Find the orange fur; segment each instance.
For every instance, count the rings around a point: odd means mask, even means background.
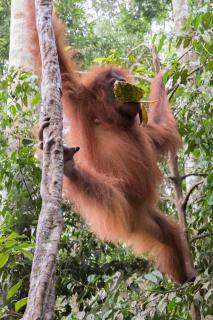
[[[169,107],[161,73],[157,75],[152,84],[150,100],[159,100],[150,106],[149,117],[149,123],[147,127],[139,127],[137,118],[130,121],[116,111],[116,103],[112,99],[107,82],[108,78],[113,72],[129,80],[127,71],[115,66],[94,68],[83,77],[81,81],[77,75],[74,63],[69,59],[69,55],[64,50],[65,45],[62,25],[54,17],[54,25],[63,84],[63,102],[64,112],[71,126],[67,141],[71,146],[76,145],[80,146],[80,150],[75,156],[74,167],[70,176],[64,178],[64,190],[66,197],[72,201],[90,228],[100,239],[116,243],[123,242],[132,247],[135,253],[149,252],[159,269],[167,274],[176,281],[182,283],[186,281],[188,277],[185,266],[184,255],[184,246],[181,241],[178,225],[162,214],[157,207],[159,186],[162,178],[156,161],[169,151],[175,152],[181,144],[181,139],[176,128],[175,121]],[[38,44],[32,48],[32,38],[35,45],[36,39],[33,2],[29,1],[29,10],[30,48],[34,50],[38,65],[39,65]],[[70,168],[74,165],[70,161]]]

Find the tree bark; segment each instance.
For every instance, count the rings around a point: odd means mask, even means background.
[[[41,90],[43,115],[47,115],[51,117],[50,122],[50,126],[44,130],[43,153],[43,163],[41,189],[42,203],[41,211],[38,222],[36,240],[36,245],[32,268],[31,272],[30,285],[27,308],[23,317],[24,320],[49,320],[54,318],[55,290],[55,279],[56,261],[61,233],[63,226],[63,220],[61,212],[62,194],[63,168],[62,121],[62,108],[60,99],[61,91],[61,83],[55,39],[52,24],[52,0],[35,0],[36,5],[37,27],[41,54],[42,68],[42,77]]]
[[[173,18],[175,25],[176,31],[181,32],[181,30],[188,17],[188,1],[186,0],[172,0],[173,14]]]
[[[11,11],[10,34],[10,38],[9,61],[9,67],[13,66],[16,68],[22,68],[27,71],[31,71],[34,70],[33,57],[30,51],[23,49],[28,40],[28,30],[26,24],[27,18],[26,20],[27,12],[27,2],[30,0],[11,0]]]
[[[178,216],[179,226],[180,224],[181,234],[182,240],[185,245],[187,252],[187,256],[185,256],[186,270],[187,270],[189,274],[194,270],[195,273],[195,271],[189,242],[187,225],[186,216],[186,206],[184,206],[185,201],[186,197],[183,193],[182,188],[182,179],[179,173],[178,164],[178,156],[171,153],[169,153],[169,167],[172,178],[175,191],[175,204]]]

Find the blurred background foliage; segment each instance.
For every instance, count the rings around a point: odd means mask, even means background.
[[[63,207],[65,226],[58,258],[57,283],[56,318],[62,320],[91,319],[115,319],[119,320],[158,319],[191,319],[190,306],[194,296],[198,299],[202,319],[212,319],[212,282],[213,268],[212,252],[213,242],[213,184],[212,161],[213,139],[212,76],[213,62],[212,33],[213,21],[210,1],[189,1],[190,14],[181,33],[177,33],[174,27],[171,2],[167,0],[156,1],[152,0],[113,1],[93,0],[55,0],[55,11],[67,26],[67,37],[69,42],[75,49],[75,57],[84,73],[92,63],[119,64],[134,73],[137,83],[142,86],[148,98],[150,80],[154,74],[150,46],[155,45],[159,54],[162,66],[165,70],[164,78],[172,106],[185,145],[179,154],[179,166],[181,175],[185,174],[186,165],[189,158],[193,157],[194,167],[191,173],[197,173],[200,184],[194,191],[187,207],[187,220],[191,245],[195,263],[199,275],[195,283],[176,286],[148,263],[145,257],[136,257],[124,246],[117,246],[97,241],[66,202]],[[35,239],[36,226],[41,204],[39,190],[41,173],[39,161],[34,157],[36,141],[31,130],[38,121],[37,109],[40,99],[35,77],[28,73],[15,70],[7,71],[9,39],[10,0],[0,0],[0,72],[1,76],[0,87],[0,216],[0,319],[20,319],[26,303]],[[166,178],[162,190],[164,200],[161,205],[163,210],[172,216],[176,214],[174,204],[164,199],[175,195],[166,164],[162,163]],[[181,46],[189,53],[195,54],[195,58],[180,60],[177,53]],[[183,192],[187,190],[187,177],[183,182]]]

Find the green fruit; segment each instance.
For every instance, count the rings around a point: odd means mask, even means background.
[[[144,93],[142,89],[136,86],[125,81],[121,81],[117,80],[114,84],[113,89],[114,94],[117,100],[124,103],[129,102],[137,102],[142,98],[143,94]]]

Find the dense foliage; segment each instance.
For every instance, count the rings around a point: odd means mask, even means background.
[[[213,314],[212,305],[212,293],[213,263],[212,259],[213,193],[212,152],[213,148],[212,91],[212,46],[211,39],[213,22],[209,1],[203,1],[201,5],[197,1],[193,1],[190,15],[181,34],[175,34],[161,19],[171,22],[166,9],[170,10],[169,3],[162,1],[117,1],[62,1],[56,0],[56,9],[65,20],[70,29],[70,38],[80,54],[79,59],[86,68],[95,57],[97,63],[116,63],[126,67],[135,73],[138,82],[148,96],[150,80],[154,73],[149,46],[154,43],[160,56],[162,66],[166,68],[165,81],[184,142],[184,146],[179,155],[180,174],[184,175],[187,162],[193,158],[191,173],[200,174],[193,183],[201,183],[194,189],[187,207],[187,220],[194,261],[199,274],[195,283],[176,286],[148,264],[145,258],[133,256],[129,250],[123,246],[115,246],[98,241],[90,234],[66,202],[63,208],[65,223],[58,260],[56,315],[59,320],[96,319],[114,320],[143,319],[190,319],[190,305],[195,296],[199,302],[202,319]],[[20,319],[26,302],[34,244],[37,219],[40,209],[39,187],[41,174],[40,165],[34,156],[36,143],[32,131],[38,119],[36,110],[40,100],[35,80],[32,75],[10,69],[7,75],[2,76],[0,84],[0,164],[0,293],[0,319]],[[0,15],[6,31],[1,30],[0,39],[0,47],[2,66],[7,62],[8,12],[7,2],[0,1]],[[169,173],[165,164],[161,164],[167,178],[162,190],[165,200],[161,205],[168,214],[175,214],[175,206],[167,199],[174,196],[172,181],[168,180]],[[177,55],[180,46],[184,47],[187,53],[182,61]],[[155,34],[149,32],[157,20],[161,31]],[[183,191],[187,192],[189,177],[183,180]],[[194,58],[186,58],[193,53]],[[93,8],[89,8],[92,2]]]
[[[0,33],[0,74],[5,67],[6,61],[8,60],[9,46],[9,28],[10,18],[9,20],[10,12],[10,0],[0,0],[0,26],[1,24]]]

